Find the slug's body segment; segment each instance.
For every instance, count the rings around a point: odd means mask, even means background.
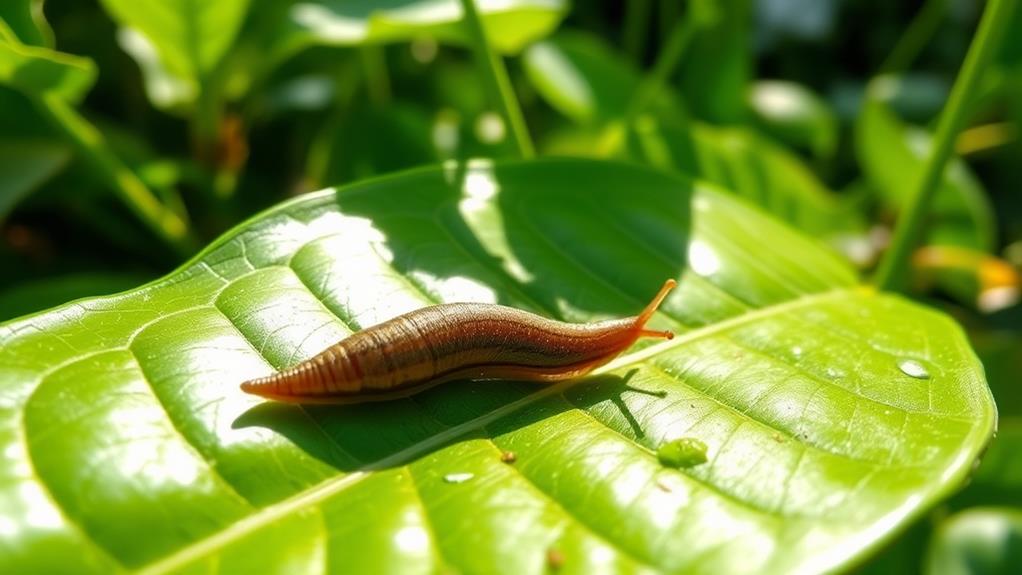
[[[242,383],[241,390],[271,399],[296,403],[351,403],[390,399],[412,394],[432,385],[454,379],[512,379],[536,381],[555,381],[580,376],[609,361],[626,349],[640,336],[673,337],[672,332],[646,330],[644,325],[676,282],[670,279],[640,316],[587,324],[575,324],[546,319],[524,311],[500,305],[463,303],[437,305],[414,311],[355,333],[306,361],[275,374]]]

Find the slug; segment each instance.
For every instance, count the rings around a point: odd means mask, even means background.
[[[677,281],[670,278],[639,316],[586,324],[564,323],[501,305],[468,303],[442,304],[419,309],[357,332],[309,359],[277,373],[241,383],[242,391],[278,401],[296,403],[355,403],[387,400],[414,394],[428,387],[453,379],[508,379],[549,382],[578,377],[609,361],[629,347],[640,337],[647,336],[671,339],[673,332],[646,329],[645,325]]]

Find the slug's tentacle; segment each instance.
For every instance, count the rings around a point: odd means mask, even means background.
[[[241,383],[243,391],[279,401],[303,403],[350,403],[382,400],[409,395],[427,387],[453,379],[512,379],[549,382],[580,376],[611,360],[643,336],[673,338],[672,332],[646,329],[645,325],[677,281],[668,280],[639,316],[586,324],[564,323],[505,306],[482,304],[443,304],[417,310],[355,333],[306,361],[275,374]]]

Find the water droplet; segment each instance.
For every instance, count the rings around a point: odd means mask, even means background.
[[[458,484],[466,482],[474,478],[474,473],[451,473],[444,476],[443,480],[448,483],[454,484]]]
[[[904,374],[917,379],[928,379],[930,374],[922,363],[916,360],[910,359],[900,359],[898,362],[898,367]]]
[[[662,465],[675,468],[687,468],[707,462],[707,447],[705,443],[695,438],[686,437],[669,441],[661,445],[657,451],[657,457]]]
[[[804,351],[802,347],[798,346],[793,346],[791,349],[791,353],[795,356],[793,357],[799,358],[803,355]]]
[[[837,368],[829,367],[824,371],[829,378],[834,379],[844,377],[845,373],[843,370]]]

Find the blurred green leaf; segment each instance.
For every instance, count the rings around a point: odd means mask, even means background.
[[[640,80],[640,73],[633,64],[601,39],[590,34],[567,31],[529,47],[523,55],[523,65],[529,79],[546,101],[558,111],[579,124],[603,126],[610,122],[621,120],[625,116]],[[658,114],[669,113],[673,94],[660,94],[659,99],[668,103],[657,109]]]
[[[6,140],[0,137],[0,221],[4,218],[19,200],[23,198],[62,168],[70,158],[70,149],[66,146],[44,141],[39,142]]]
[[[395,103],[383,109],[367,106],[353,109],[342,129],[334,129],[330,136],[329,155],[323,163],[325,170],[316,180],[331,185],[341,184],[376,175],[440,161],[433,143],[433,120],[422,109],[412,105]],[[351,133],[364,134],[356,142],[350,137]]]
[[[278,49],[288,53],[313,44],[344,46],[372,43],[407,41],[426,36],[445,42],[468,45],[469,37],[461,22],[462,10],[459,0],[389,0],[382,2],[367,0],[307,0],[294,3],[287,12],[286,23],[278,38]],[[565,0],[477,0],[478,9],[489,38],[494,48],[504,53],[516,53],[528,44],[551,33],[557,26],[568,10]]]
[[[43,0],[4,0],[0,5],[0,21],[5,22],[12,32],[22,43],[30,45],[53,47],[53,33],[45,19],[42,12]]]
[[[976,508],[959,513],[944,522],[932,542],[925,571],[926,575],[1010,575],[1022,572],[1022,511],[1016,508]]]
[[[855,143],[857,156],[863,171],[879,193],[881,202],[891,211],[898,211],[912,189],[915,180],[921,176],[924,162],[930,148],[930,135],[921,129],[904,125],[893,112],[887,103],[898,90],[896,77],[884,76],[873,80],[868,88],[862,112],[856,125]],[[931,208],[928,223],[928,243],[962,246],[990,252],[995,246],[996,222],[986,192],[961,158],[953,157],[949,162]]]
[[[712,187],[635,166],[591,161],[549,160],[495,165],[484,162],[411,172],[303,197],[276,207],[232,231],[169,277],[117,296],[77,302],[0,326],[0,439],[4,542],[0,563],[2,573],[143,570],[151,575],[174,572],[441,571],[543,573],[556,553],[568,572],[655,570],[674,572],[780,573],[839,570],[862,558],[959,485],[992,431],[995,412],[978,363],[957,326],[945,316],[896,296],[857,286],[854,270],[812,241]],[[592,378],[544,386],[507,382],[452,382],[410,398],[368,405],[303,407],[265,402],[239,392],[237,382],[295,363],[356,330],[423,305],[454,301],[496,301],[571,322],[635,313],[667,276],[682,280],[652,324],[680,332],[671,342],[638,345]],[[655,447],[677,436],[696,437],[707,445],[708,463],[684,470],[662,468]],[[501,460],[505,450],[517,454],[513,465]]]
[[[156,105],[166,106],[189,102],[197,97],[202,86],[210,81],[210,77],[235,39],[248,10],[249,0],[218,0],[211,2],[195,2],[191,0],[155,0],[144,2],[133,0],[101,0],[101,4],[121,26],[129,30],[121,36],[121,44],[138,62],[145,76],[148,94]]]
[[[667,123],[642,122],[637,130],[637,140],[648,162],[664,167],[671,166],[683,173],[696,174],[727,189],[732,190],[776,216],[797,226],[805,232],[837,242],[852,240],[864,233],[865,224],[861,215],[849,204],[843,202],[822,184],[812,171],[796,156],[782,147],[748,129],[716,127],[706,124],[692,123],[688,129]],[[846,252],[857,263],[865,265],[873,258],[871,253],[861,254]],[[667,153],[658,161],[657,156]]]
[[[689,109],[694,117],[713,123],[726,124],[740,123],[745,119],[747,107],[745,99],[752,73],[752,41],[751,24],[753,20],[753,0],[699,0],[686,3],[688,10],[701,10],[704,23],[687,50],[681,69],[681,92]]]
[[[1022,415],[1016,410],[1013,415],[999,422],[997,435],[984,455],[967,488],[951,500],[954,507],[960,509],[968,506],[1013,505],[1018,506],[1022,500],[1022,425]],[[1009,386],[1017,388],[1019,384],[1019,372],[1010,373],[1010,380],[1001,382],[1005,387]],[[1019,392],[1011,389],[1017,397]],[[999,405],[1001,397],[996,397]]]
[[[736,192],[778,216],[815,235],[833,238],[858,235],[864,226],[861,215],[830,192],[798,157],[748,129],[716,127],[698,122],[688,122],[669,93],[660,95],[659,103],[639,119],[629,137],[627,155],[657,167],[703,178]],[[577,34],[563,34],[530,48],[525,55],[526,70],[537,91],[557,110],[585,127],[582,131],[560,132],[545,146],[548,153],[590,156],[600,156],[607,131],[620,128],[614,125],[624,115],[641,75],[633,65],[593,36]]]
[[[78,102],[91,87],[95,79],[96,69],[91,60],[55,51],[48,48],[26,45],[21,42],[4,20],[0,20],[0,83],[23,91],[32,96],[52,95],[71,102]]]
[[[838,123],[836,115],[825,101],[806,87],[797,83],[773,80],[762,80],[752,84],[748,96],[750,106],[760,126],[770,135],[790,145],[810,150],[819,158],[830,158],[835,154],[838,141]]]

